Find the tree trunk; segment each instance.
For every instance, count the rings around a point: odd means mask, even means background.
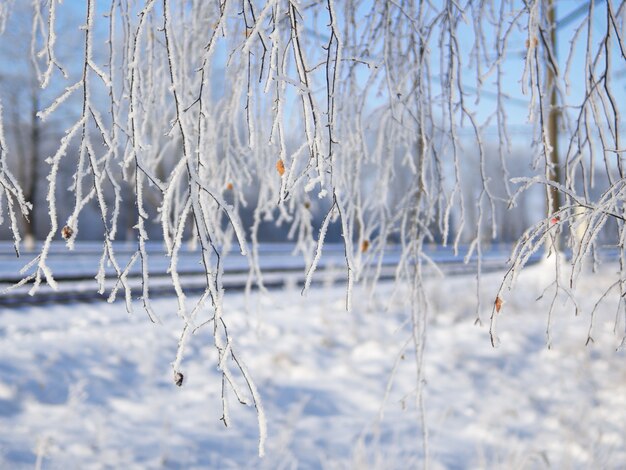
[[[26,155],[28,160],[22,163],[24,170],[24,194],[26,199],[32,203],[32,208],[25,226],[25,235],[27,244],[32,243],[37,239],[37,218],[38,208],[37,201],[39,172],[41,139],[41,131],[40,122],[37,114],[39,107],[39,98],[38,86],[35,82],[31,88],[30,140],[29,151]]]
[[[559,114],[555,72],[551,66],[547,66],[547,90],[550,95],[550,108],[548,118],[548,139],[551,146],[548,157],[550,167],[548,171],[548,179],[556,183],[560,183],[561,179],[559,162],[558,143],[558,124]],[[556,18],[556,8],[554,4],[554,0],[547,0],[547,18],[550,31],[550,44],[555,60],[557,56]],[[548,189],[549,194],[547,204],[547,215],[550,216],[558,212],[561,206],[561,198],[560,193],[554,186]]]

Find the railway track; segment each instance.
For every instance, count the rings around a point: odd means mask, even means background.
[[[58,284],[58,291],[44,284],[31,296],[29,292],[31,286],[27,285],[7,291],[5,290],[20,281],[19,270],[28,261],[18,260],[0,243],[0,293],[0,308],[14,308],[22,306],[79,302],[97,302],[106,301],[117,280],[112,270],[108,270],[104,293],[99,295],[95,275],[101,254],[100,245],[83,245],[75,252],[67,252],[63,246],[54,246],[48,258]],[[259,262],[263,277],[263,285],[269,289],[303,286],[305,278],[306,266],[301,256],[292,256],[293,245],[268,245],[259,250]],[[346,282],[346,273],[343,245],[328,245],[313,279],[313,284],[336,284]],[[152,298],[172,296],[175,292],[168,272],[169,258],[163,256],[161,244],[154,244],[149,250],[150,268],[150,294]],[[201,294],[205,289],[204,273],[198,259],[198,252],[185,250],[180,253],[179,274],[182,287],[187,295]],[[225,289],[229,291],[243,291],[249,282],[249,267],[246,258],[231,254],[225,261],[222,280]],[[448,275],[472,274],[476,272],[476,263],[464,264],[462,255],[452,257],[451,250],[429,253],[442,272]],[[379,280],[386,281],[395,279],[395,270],[400,257],[399,250],[390,249],[384,257],[379,276]],[[483,259],[481,268],[483,272],[504,270],[507,256],[504,249]],[[137,265],[127,277],[134,299],[139,299],[142,289],[142,276]],[[120,265],[125,266],[124,258],[130,259],[134,251],[131,247],[120,246],[116,251]],[[426,266],[426,276],[436,276],[436,269]],[[124,293],[119,291],[116,301],[124,300]],[[252,282],[251,287],[257,288],[256,282]]]
[[[48,261],[58,285],[58,291],[44,283],[33,295],[29,293],[31,286],[27,285],[7,291],[23,278],[19,273],[23,266],[38,254],[37,248],[17,259],[10,243],[0,241],[0,309],[40,304],[106,301],[117,280],[112,267],[106,269],[105,293],[99,294],[95,277],[102,252],[102,243],[83,243],[77,246],[75,251],[68,251],[63,243],[53,243],[49,252]],[[269,289],[303,286],[307,267],[302,256],[293,254],[294,246],[290,244],[260,244],[259,249],[259,263],[263,277],[263,285]],[[154,298],[172,296],[175,292],[168,270],[170,259],[164,254],[162,243],[152,242],[147,245],[150,276],[150,296]],[[463,261],[466,252],[463,248],[455,255],[452,248],[432,247],[426,253],[437,265],[437,269],[424,264],[425,276],[436,276],[438,270],[447,275],[470,275],[476,272],[477,266],[475,257],[466,265]],[[346,281],[346,271],[343,245],[327,244],[313,279],[313,284],[338,284]],[[185,248],[180,251],[178,269],[182,287],[187,295],[201,294],[205,290],[204,272],[199,257],[199,252]],[[228,291],[243,291],[249,282],[249,266],[247,257],[232,253],[223,259],[223,286]],[[485,273],[506,269],[506,262],[510,253],[511,245],[493,246],[482,259],[481,270]],[[391,247],[386,250],[380,269],[379,280],[386,281],[394,279],[401,252],[399,247]],[[134,299],[139,299],[142,291],[142,277],[139,263],[135,263],[127,278]],[[125,266],[135,252],[136,245],[120,243],[115,246],[115,253],[120,266]],[[375,268],[371,260],[363,276],[366,280],[374,275]],[[120,289],[116,301],[124,300],[124,293]],[[542,256],[539,252],[530,261],[537,262]],[[252,282],[251,288],[257,288],[256,282]]]

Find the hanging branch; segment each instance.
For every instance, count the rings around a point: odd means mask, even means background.
[[[141,274],[141,302],[151,321],[159,321],[150,301],[149,235],[162,242],[182,330],[173,366],[174,382],[182,386],[184,354],[192,336],[210,327],[222,384],[222,420],[229,424],[228,395],[256,405],[260,434],[259,453],[263,452],[265,421],[260,395],[227,329],[228,316],[223,310],[223,264],[234,245],[250,261],[246,290],[264,286],[260,260],[260,232],[265,222],[283,226],[305,264],[303,295],[310,289],[332,222],[340,226],[347,274],[346,308],[350,311],[353,286],[362,281],[372,292],[381,275],[389,246],[401,252],[394,272],[398,285],[409,289],[407,315],[415,363],[415,405],[422,413],[423,458],[428,461],[428,433],[423,412],[425,338],[431,309],[425,284],[425,266],[436,266],[428,253],[428,243],[448,245],[468,263],[476,263],[476,290],[479,295],[486,243],[502,235],[507,217],[502,210],[520,203],[535,186],[544,189],[550,212],[519,236],[492,308],[490,326],[492,343],[497,344],[497,323],[507,292],[524,266],[543,249],[564,260],[563,249],[572,250],[567,268],[555,263],[554,282],[549,284],[548,343],[556,296],[566,296],[578,310],[575,287],[585,262],[608,231],[620,252],[618,280],[608,288],[621,294],[618,307],[626,312],[626,230],[623,125],[616,79],[626,60],[624,32],[626,1],[591,2],[559,20],[550,0],[503,0],[499,2],[326,0],[304,4],[293,0],[204,2],[109,0],[106,17],[97,15],[96,0],[87,0],[76,72],[62,53],[60,20],[69,9],[60,0],[34,1],[31,48],[35,73],[44,88],[59,82],[48,105],[37,114],[48,123],[75,104],[81,104],[49,159],[47,203],[50,227],[39,254],[24,267],[18,287],[30,284],[34,294],[43,282],[57,288],[47,257],[55,240],[62,236],[70,250],[81,239],[80,226],[87,208],[95,208],[104,237],[97,275],[99,293],[106,292],[108,266],[116,282],[107,297],[112,302],[122,288],[128,311],[133,305],[129,277],[137,269]],[[11,160],[0,103],[0,224],[7,220],[19,255],[19,225],[31,208],[9,168]],[[517,137],[511,128],[509,105],[527,104],[530,173],[516,174],[512,151]],[[203,269],[203,294],[189,298],[178,268],[185,241],[198,248],[197,259]],[[60,228],[61,175],[67,167],[72,175],[68,221]],[[137,245],[126,265],[118,263],[113,243],[129,234]],[[564,26],[574,21],[568,57],[559,57],[555,48]],[[509,64],[523,54],[522,77],[512,77]],[[0,4],[0,32],[6,27],[9,2]],[[251,227],[243,227],[239,217],[245,207],[251,212]],[[497,138],[494,172],[489,135]],[[108,33],[106,49],[94,46]],[[588,337],[592,342],[594,307]],[[477,302],[477,323],[483,307]]]

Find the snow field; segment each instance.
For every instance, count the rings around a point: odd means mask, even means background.
[[[415,402],[415,366],[410,345],[403,351],[410,334],[405,291],[382,284],[375,293],[355,288],[353,313],[345,312],[345,290],[335,287],[313,288],[304,299],[296,289],[244,297],[238,294],[225,296],[225,317],[239,357],[246,362],[263,398],[269,428],[265,458],[257,457],[258,431],[254,408],[240,405],[229,395],[232,426],[226,430],[221,422],[220,379],[209,325],[201,328],[191,340],[182,366],[185,379],[182,389],[174,386],[171,367],[183,321],[176,317],[176,299],[154,300],[153,305],[164,324],[152,325],[137,305],[136,314],[126,315],[122,304],[76,304],[0,311],[0,468],[215,468],[413,468],[423,463],[421,425]],[[551,300],[550,290],[541,301],[534,301],[550,280],[545,263],[527,269],[505,301],[499,319],[500,348],[491,348],[488,333],[488,317],[502,273],[484,275],[481,316],[484,326],[475,326],[475,281],[469,275],[428,281],[427,289],[432,308],[425,357],[425,402],[431,468],[623,468],[626,463],[626,365],[623,351],[616,351],[622,336],[613,332],[618,294],[609,295],[596,315],[592,344],[585,346],[591,308],[612,279],[613,265],[594,276],[585,274],[578,287],[579,317],[559,298],[553,320],[551,349],[546,348],[546,311]],[[392,386],[385,401],[385,391],[390,378]]]

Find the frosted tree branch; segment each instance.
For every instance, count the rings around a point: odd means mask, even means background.
[[[47,159],[46,200],[49,228],[39,253],[24,267],[16,287],[30,285],[33,295],[44,281],[57,288],[48,260],[51,245],[62,237],[70,250],[82,239],[81,224],[89,210],[96,214],[103,242],[96,278],[99,293],[106,294],[108,274],[113,284],[106,296],[112,303],[122,289],[128,311],[133,305],[130,277],[140,272],[139,298],[151,322],[159,322],[151,302],[151,242],[162,241],[182,329],[173,365],[174,383],[184,385],[184,356],[190,340],[208,330],[221,376],[223,423],[229,424],[228,396],[256,405],[260,436],[259,453],[263,454],[266,424],[260,392],[228,332],[222,278],[226,256],[246,256],[250,267],[246,289],[265,288],[259,249],[264,223],[286,226],[296,254],[305,258],[303,295],[310,289],[330,232],[340,231],[346,270],[346,309],[351,310],[353,286],[361,281],[373,289],[380,278],[389,246],[401,252],[393,271],[398,285],[408,289],[406,310],[415,362],[415,407],[423,413],[424,353],[431,307],[425,287],[425,268],[436,267],[427,250],[431,243],[447,246],[467,264],[475,264],[477,293],[485,289],[481,277],[485,250],[506,231],[504,209],[520,207],[540,187],[548,208],[521,228],[490,313],[491,343],[497,344],[497,319],[520,271],[540,252],[556,257],[551,305],[563,294],[576,306],[576,280],[607,233],[619,252],[619,273],[609,290],[626,294],[626,232],[622,78],[626,60],[625,1],[589,2],[587,8],[577,8],[573,27],[556,14],[551,0],[456,1],[400,0],[297,1],[87,0],[78,23],[70,25],[82,38],[66,55],[65,21],[71,22],[69,2],[33,0],[30,48],[37,81],[49,94],[36,115],[44,123],[62,122],[65,132]],[[0,103],[0,225],[6,224],[19,254],[21,226],[31,207],[11,169],[15,151],[5,133],[7,102]],[[178,267],[185,242],[197,247],[196,260],[203,268],[201,296],[190,296]],[[123,262],[114,252],[116,240],[132,238],[133,254]],[[0,3],[0,33],[5,29],[15,1]],[[520,104],[528,121],[520,138],[515,123]],[[425,462],[428,458],[428,431],[423,420],[421,437]],[[514,158],[523,139],[523,172]],[[477,302],[476,321],[481,324],[485,308]],[[64,175],[71,177],[68,199],[64,192]],[[547,335],[549,344],[553,308],[549,306]],[[592,341],[595,308],[591,314],[588,341]],[[240,220],[245,210],[250,213],[250,228]],[[59,222],[69,199],[67,221]],[[563,39],[570,52],[561,58]]]

